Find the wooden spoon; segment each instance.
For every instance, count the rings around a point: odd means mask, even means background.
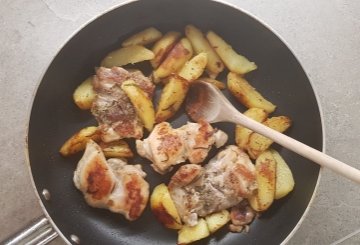
[[[186,106],[186,111],[195,122],[202,118],[210,123],[221,122],[229,122],[241,125],[269,138],[275,142],[292,151],[323,166],[328,168],[339,174],[340,174],[349,179],[360,184],[360,172],[359,170],[325,154],[296,140],[287,136],[268,127],[245,116],[236,109],[227,99],[222,93],[222,92],[213,85],[202,81],[196,81],[191,86],[187,97]]]

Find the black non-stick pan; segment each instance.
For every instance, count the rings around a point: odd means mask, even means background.
[[[41,81],[34,99],[29,123],[28,138],[28,156],[35,185],[46,214],[63,238],[70,242],[78,241],[82,244],[176,244],[177,233],[162,226],[147,207],[143,215],[137,221],[129,222],[120,215],[104,210],[92,208],[86,204],[82,195],[74,186],[72,181],[73,173],[81,153],[66,159],[58,154],[59,149],[66,139],[81,128],[96,123],[89,111],[80,111],[72,101],[72,93],[79,83],[94,73],[94,69],[108,52],[120,46],[122,40],[134,33],[147,27],[153,26],[164,32],[172,30],[183,30],[185,25],[194,24],[204,31],[213,30],[233,45],[234,49],[257,63],[258,69],[245,76],[253,86],[278,107],[273,115],[287,115],[293,120],[293,126],[286,134],[321,151],[323,140],[321,117],[315,94],[307,76],[297,59],[282,40],[267,27],[249,14],[223,3],[205,0],[143,0],[129,3],[118,7],[104,14],[84,27],[69,40],[52,61]],[[275,202],[272,207],[252,224],[249,233],[234,234],[228,232],[227,227],[197,244],[278,244],[287,240],[301,220],[308,207],[316,188],[319,176],[319,166],[299,156],[280,147],[275,146],[291,167],[296,183],[294,191],[286,197]],[[152,188],[159,183],[168,181],[169,176],[162,177],[151,169],[148,161],[137,157],[129,162],[140,163],[148,174],[147,178]],[[234,142],[234,125],[224,123],[216,125],[230,135],[230,143]],[[188,119],[180,113],[171,123],[176,126],[183,125]],[[245,109],[230,95],[225,94],[241,112]]]

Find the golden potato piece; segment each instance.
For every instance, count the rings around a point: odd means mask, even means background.
[[[210,233],[214,233],[230,221],[230,214],[228,210],[223,210],[206,216],[205,219]]]
[[[132,80],[128,80],[124,82],[123,82],[121,86],[122,89],[126,94],[129,98],[132,104],[133,104],[137,114],[143,123],[145,128],[149,131],[151,131],[155,122],[155,112],[152,101],[148,97],[146,93],[133,81]]]
[[[192,59],[186,62],[179,72],[178,75],[187,80],[191,82],[199,78],[203,73],[205,69],[206,65],[208,61],[206,53],[200,53],[192,58]]]
[[[239,148],[245,150],[247,146],[250,136],[253,132],[253,131],[240,125],[236,125],[235,134],[235,141]],[[267,118],[268,114],[265,110],[258,108],[251,108],[246,111],[243,114],[248,117],[258,122],[262,122]]]
[[[295,183],[291,170],[285,161],[277,151],[273,149],[270,150],[275,160],[277,165],[276,172],[276,182],[275,195],[275,199],[279,199],[286,196],[289,193],[293,190]]]
[[[269,151],[265,151],[260,155],[256,161],[255,165],[256,173],[256,178],[258,186],[258,189],[256,194],[252,196],[248,199],[251,207],[257,211],[264,211],[270,207],[273,202],[275,194],[276,174],[276,162],[271,152]]]
[[[96,126],[91,126],[83,129],[82,129],[78,132],[72,136],[64,143],[59,151],[61,155],[66,156],[72,155],[85,149],[87,143],[90,139],[95,141],[99,141],[100,139],[100,134]]]
[[[154,58],[154,53],[150,50],[142,46],[138,45],[133,45],[135,46],[124,47],[111,52],[102,60],[101,65],[101,66],[105,67],[110,68],[114,66],[123,66],[128,64],[132,64],[140,62],[147,60],[150,60]]]
[[[224,69],[224,65],[217,53],[216,53],[202,33],[199,29],[192,25],[187,25],[185,28],[185,34],[186,36],[190,41],[193,47],[196,54],[200,54],[200,53],[204,52],[207,54],[208,60],[206,68],[208,73],[211,78],[216,78],[217,75]]]
[[[107,142],[109,143],[101,142],[99,144],[106,158],[129,158],[134,156],[133,153],[130,148],[126,141],[122,140],[117,140],[119,141]]]
[[[141,46],[145,45],[150,44],[158,40],[162,37],[162,33],[155,28],[153,27],[151,27],[144,30],[133,35],[124,41],[122,42],[122,46],[125,47],[137,45],[141,45]]]
[[[93,76],[91,76],[81,83],[75,90],[73,94],[73,98],[75,103],[79,108],[83,110],[87,110],[91,108],[94,100],[96,96],[96,94],[93,88],[92,81],[93,83]]]
[[[273,142],[272,140],[266,137],[254,132],[250,136],[248,143],[247,150],[249,154],[252,159],[256,159],[261,153],[268,149]],[[263,123],[264,125],[269,127],[281,133],[285,131],[291,126],[291,119],[285,116],[276,116],[278,117],[273,117],[266,119]]]
[[[168,54],[164,60],[160,65],[153,73],[154,82],[158,82],[161,81],[159,80],[179,71],[183,66],[192,56],[193,52],[192,47],[188,39],[186,38],[182,38],[174,47]]]
[[[182,227],[182,223],[179,215],[171,198],[170,194],[166,185],[165,184],[161,184],[157,186],[156,186],[153,191],[150,198],[150,206],[152,211],[157,219],[164,225],[168,228],[173,229],[179,229]]]
[[[238,101],[248,108],[254,108],[252,107],[264,109],[266,112],[270,113],[275,110],[276,106],[267,100],[253,87],[241,76],[235,73],[230,72],[227,77],[227,85],[230,92],[235,96]]]
[[[210,234],[206,221],[203,219],[199,219],[199,221],[197,225],[191,227],[191,226],[184,225],[178,232],[178,244],[187,244],[200,240],[209,236]]]
[[[150,62],[153,68],[157,68],[165,58],[166,56],[169,52],[175,45],[178,40],[181,36],[181,33],[172,31],[166,33],[162,38],[155,43],[152,49],[153,52],[155,56]]]
[[[188,81],[176,75],[171,77],[164,87],[160,97],[159,102],[155,116],[156,123],[162,122],[168,119],[174,115],[178,110],[182,104],[185,98],[189,88],[189,84]]]
[[[226,85],[222,82],[212,78],[208,78],[207,77],[203,78],[197,79],[208,83],[214,84],[212,85],[216,86],[218,89],[222,90],[226,88]]]
[[[224,63],[227,68],[232,72],[239,74],[244,74],[254,70],[258,68],[254,62],[250,62],[247,58],[239,54],[235,51],[233,49],[229,44],[225,42],[222,38],[212,31],[209,31],[206,36],[210,44],[214,49]]]

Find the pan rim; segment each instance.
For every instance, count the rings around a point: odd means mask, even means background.
[[[80,31],[100,17],[116,9],[132,3],[140,1],[141,0],[127,0],[121,3],[115,4],[99,14],[91,18],[76,29],[63,43],[54,54],[51,60],[44,70],[41,73],[40,77],[37,82],[32,93],[31,100],[27,109],[27,118],[25,128],[25,159],[32,187],[34,191],[43,212],[45,216],[58,234],[64,241],[66,243],[70,245],[72,244],[66,236],[61,231],[55,223],[48,212],[41,198],[36,186],[31,167],[28,142],[29,128],[32,110],[36,95],[37,92],[45,75],[53,61],[69,41],[77,35]],[[322,152],[326,152],[326,141],[323,109],[320,103],[320,98],[316,89],[307,72],[291,47],[285,39],[276,31],[265,22],[254,14],[235,5],[235,4],[227,2],[223,0],[209,0],[212,2],[216,2],[234,9],[245,14],[262,25],[274,34],[288,49],[294,57],[300,66],[309,82],[312,90],[314,94],[320,117],[322,138]],[[281,244],[287,244],[289,241],[297,231],[309,213],[309,211],[313,204],[319,186],[323,171],[323,169],[320,165],[320,167],[316,183],[311,197],[306,208],[297,223]]]

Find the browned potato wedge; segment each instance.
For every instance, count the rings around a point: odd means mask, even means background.
[[[239,54],[235,51],[233,49],[229,44],[225,42],[222,38],[212,31],[209,31],[206,36],[210,44],[214,49],[224,63],[227,68],[232,72],[240,74],[244,74],[254,70],[258,68],[254,62],[250,62],[247,58]]]
[[[252,159],[256,159],[261,153],[268,149],[273,142],[272,140],[266,137],[254,132],[251,135],[248,142],[247,150],[249,154]],[[285,131],[291,126],[291,119],[285,116],[276,116],[278,117],[273,117],[266,119],[263,123],[264,125],[269,127],[281,133]]]
[[[126,141],[122,140],[117,140],[119,141],[115,141],[107,143],[103,142],[100,142],[99,145],[102,149],[103,152],[106,158],[127,158],[132,157],[134,156],[129,146]]]
[[[169,52],[175,45],[178,40],[181,36],[181,33],[172,31],[167,33],[162,37],[162,38],[155,43],[152,49],[153,52],[155,56],[150,62],[153,68],[157,68],[165,58],[166,56]]]
[[[214,233],[230,221],[230,214],[228,210],[223,210],[218,212],[217,212],[206,216],[205,219],[210,233]]]
[[[178,244],[187,244],[200,240],[209,236],[210,234],[206,221],[203,219],[199,219],[199,221],[197,225],[191,227],[186,225],[183,226],[178,232]]]
[[[239,148],[244,149],[242,150],[246,149],[250,136],[253,132],[253,131],[240,125],[236,125],[235,134],[235,141]],[[248,117],[258,122],[262,122],[267,118],[268,114],[265,110],[258,108],[251,108],[246,111],[243,114]]]
[[[90,139],[95,141],[99,141],[100,139],[100,134],[96,126],[91,126],[80,130],[80,131],[75,134],[68,139],[63,145],[59,151],[61,155],[66,156],[72,155],[85,149],[87,143]]]
[[[123,40],[122,46],[125,47],[137,45],[146,45],[154,42],[158,40],[162,37],[162,33],[155,28],[153,27],[151,27],[133,35],[124,41]]]
[[[256,194],[252,196],[248,199],[251,207],[257,211],[264,211],[270,207],[273,202],[275,194],[276,174],[276,162],[271,152],[269,151],[265,151],[260,155],[256,161],[255,165],[256,173],[256,178],[258,186],[258,189]]]
[[[192,25],[189,25],[185,27],[185,34],[186,36],[190,41],[193,47],[196,54],[199,54],[203,52],[207,53],[208,58],[207,67],[206,65],[207,71],[208,73],[211,78],[216,78],[217,75],[224,69],[224,65],[217,53],[216,53],[202,33],[199,29]]]
[[[143,123],[145,128],[149,131],[151,131],[155,122],[155,111],[153,105],[152,100],[148,98],[147,94],[139,87],[137,85],[134,81],[130,80],[126,80],[121,86],[122,90],[124,91],[129,98],[132,104],[133,104],[137,114]]]
[[[153,191],[150,198],[150,203],[151,209],[157,219],[168,228],[173,229],[181,229],[182,225],[181,219],[173,202],[167,187],[165,184],[161,184],[156,186]]]
[[[111,52],[102,60],[101,65],[101,66],[105,67],[110,68],[114,66],[121,66],[129,64],[132,64],[140,62],[147,60],[150,60],[154,58],[154,53],[150,50],[142,46],[138,45],[133,45],[135,46],[124,47]]]
[[[155,116],[156,123],[162,122],[168,119],[174,115],[178,110],[183,102],[189,89],[189,85],[188,81],[176,75],[171,77],[164,87],[160,97],[159,102]]]
[[[154,82],[158,82],[161,81],[159,80],[179,71],[188,60],[192,57],[193,51],[192,47],[188,39],[186,38],[182,38],[174,47],[168,54],[166,58],[164,60],[160,65],[153,73]]]
[[[272,149],[270,150],[275,160],[277,165],[276,172],[276,182],[275,195],[275,199],[279,199],[283,197],[284,197],[293,190],[295,183],[291,170],[285,161],[278,152]]]
[[[93,88],[92,81],[93,83],[93,76],[91,76],[81,83],[75,90],[73,94],[73,98],[75,103],[79,108],[83,110],[87,110],[91,108],[93,102],[96,96],[96,94]]]
[[[222,90],[226,88],[226,85],[222,82],[215,79],[209,78],[200,78],[199,80],[209,83],[213,84],[215,86],[219,89]]]
[[[235,96],[238,101],[248,108],[252,108],[252,107],[264,109],[266,112],[270,113],[274,111],[276,107],[276,106],[267,100],[253,87],[241,76],[235,73],[231,72],[228,74],[227,81],[227,85],[230,92]]]
[[[179,72],[178,75],[187,80],[191,82],[199,78],[203,73],[205,69],[206,65],[208,61],[206,53],[200,53],[192,58],[192,59],[186,62]]]

